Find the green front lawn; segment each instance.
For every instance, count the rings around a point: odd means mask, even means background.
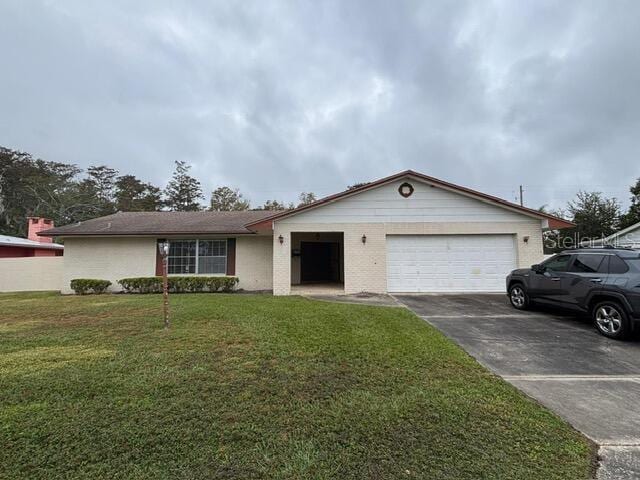
[[[0,479],[104,478],[321,479],[479,479],[578,479],[592,476],[593,445],[558,418],[479,366],[475,361],[416,316],[403,309],[324,303],[299,298],[252,295],[175,295],[171,298],[173,323],[169,332],[162,329],[161,296],[114,295],[69,297],[46,294],[0,295]]]

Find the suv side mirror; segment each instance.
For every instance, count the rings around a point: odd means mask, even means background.
[[[546,267],[540,264],[535,264],[531,266],[532,271],[538,274],[543,274],[546,269]]]

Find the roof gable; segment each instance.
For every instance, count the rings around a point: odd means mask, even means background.
[[[523,216],[521,213],[508,210],[461,194],[436,187],[417,179],[406,177],[376,187],[352,196],[344,197],[337,201],[326,204],[319,208],[310,209],[297,215],[284,217],[277,222],[282,223],[463,223],[472,222],[505,223],[535,222],[540,225],[540,219]],[[404,184],[411,184],[412,194],[405,198],[399,191]]]
[[[292,210],[275,214],[265,219],[248,224],[249,228],[261,227],[270,222],[287,218],[340,201],[400,180],[408,179],[412,181],[416,181],[470,198],[517,213],[538,219],[547,221],[549,228],[567,228],[575,225],[563,219],[509,202],[505,200],[464,187],[440,180],[411,170],[408,170],[361,186],[356,188],[323,198],[311,204]]]

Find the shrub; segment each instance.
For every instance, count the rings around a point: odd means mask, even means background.
[[[171,293],[223,292],[229,292],[233,291],[238,282],[238,278],[230,276],[170,276],[168,279],[168,287]],[[158,293],[162,292],[162,277],[156,276],[154,277],[143,277],[127,278],[119,280],[118,282],[126,293]]]
[[[77,294],[83,295],[90,293],[97,294],[103,294],[112,283],[108,280],[92,279],[72,279],[70,283],[70,287]]]
[[[162,277],[136,277],[132,278],[127,278],[119,280],[118,282],[126,293],[157,293],[162,291]]]

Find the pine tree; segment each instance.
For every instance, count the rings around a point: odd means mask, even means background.
[[[103,165],[99,166],[90,166],[87,170],[87,178],[79,183],[78,194],[84,203],[93,205],[93,211],[90,216],[102,216],[112,214],[116,211],[114,200],[114,195],[115,183],[118,172],[118,170]]]
[[[170,210],[177,211],[201,211],[202,207],[198,200],[203,198],[201,186],[200,182],[195,178],[189,175],[190,166],[183,161],[175,161],[175,171],[164,192],[165,196],[165,204]]]

